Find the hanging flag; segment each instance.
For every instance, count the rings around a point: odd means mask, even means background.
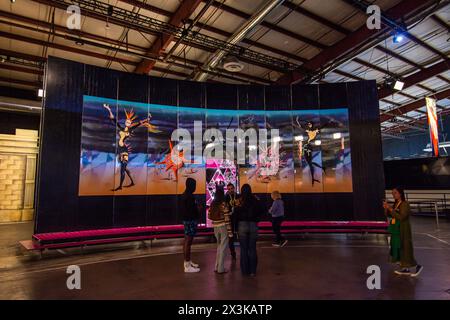
[[[438,157],[439,155],[439,147],[438,124],[437,117],[436,104],[436,100],[432,98],[428,97],[426,97],[426,103],[428,120],[430,135],[431,144],[434,156]]]

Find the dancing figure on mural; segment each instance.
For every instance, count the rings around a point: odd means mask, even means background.
[[[306,132],[308,136],[308,138],[305,144],[302,143],[302,141],[299,141],[299,146],[300,160],[303,156],[309,167],[312,181],[312,185],[314,186],[315,182],[320,183],[320,180],[315,178],[315,167],[320,168],[325,174],[325,168],[313,161],[313,149],[312,145],[321,129],[328,125],[328,124],[318,127],[314,127],[312,122],[308,121],[304,127],[299,120],[298,116],[296,119],[297,128],[298,127]]]
[[[131,148],[127,141],[138,127],[143,126],[147,127],[148,131],[155,133],[160,132],[155,125],[150,124],[151,115],[149,113],[148,118],[140,121],[136,121],[137,117],[133,110],[130,111],[124,110],[126,118],[123,127],[115,118],[108,104],[103,104],[103,107],[108,111],[111,122],[117,126],[118,132],[118,159],[120,163],[120,182],[118,187],[111,191],[117,191],[122,189],[122,187],[131,187],[135,185],[134,181],[131,175],[130,171],[127,167],[129,162],[129,155],[131,151]],[[130,181],[129,185],[122,186],[127,175]]]
[[[186,159],[184,155],[184,150],[178,150],[177,152],[173,152],[173,145],[171,140],[169,140],[169,154],[165,155],[163,160],[159,162],[154,163],[158,165],[164,164],[165,166],[165,170],[166,172],[170,170],[172,170],[173,173],[175,177],[175,181],[179,180],[178,179],[178,171],[185,166],[186,163],[192,164],[195,161]],[[191,172],[196,173],[192,171],[191,169]]]

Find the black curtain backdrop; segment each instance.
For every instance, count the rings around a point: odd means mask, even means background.
[[[426,158],[402,160],[384,161],[384,169],[386,177],[386,188],[391,189],[398,187],[415,190],[448,190],[450,187],[450,157],[440,157],[438,158]]]
[[[305,220],[360,221],[383,220],[381,201],[384,196],[384,179],[378,101],[375,81],[363,81],[335,84],[276,86],[238,85],[181,81],[120,72],[52,57],[48,57],[45,105],[41,119],[42,128],[40,150],[35,233],[153,225],[169,225],[182,223],[177,208],[178,195],[112,196],[78,196],[82,110],[83,106],[83,95],[95,96],[123,100],[174,106],[205,108],[257,110],[300,110],[348,108],[349,115],[353,185],[353,193],[301,193],[284,195],[286,220]],[[269,206],[271,196],[267,194],[258,195]],[[204,196],[199,195],[199,201],[204,201]]]

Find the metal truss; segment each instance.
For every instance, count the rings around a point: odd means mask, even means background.
[[[10,55],[0,54],[0,62],[3,63],[8,63],[22,66],[31,67],[39,69],[43,69],[44,68],[44,64],[43,62],[33,61],[26,59],[18,57],[15,57]]]
[[[210,49],[211,51],[220,50],[227,52],[227,54],[235,56],[265,67],[269,69],[279,70],[281,72],[288,72],[294,70],[299,69],[300,65],[255,51],[242,46],[236,45],[193,31],[179,27],[174,26],[168,23],[157,20],[141,14],[132,12],[97,0],[55,0],[51,1],[45,0],[36,0],[39,2],[54,6],[61,8],[66,8],[71,5],[78,5],[81,10],[81,14],[96,17],[102,17],[110,22],[144,31],[154,34],[164,34],[173,36],[184,41],[189,45],[190,44]]]

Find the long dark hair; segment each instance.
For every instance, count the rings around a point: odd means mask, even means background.
[[[397,190],[399,192],[401,199],[401,201],[406,201],[405,193],[403,188],[399,187],[395,187],[394,190]]]
[[[224,189],[220,187],[216,187],[216,190],[213,202],[213,204],[219,204],[225,200]]]
[[[242,198],[244,203],[246,203],[252,200],[253,198],[252,190],[250,185],[248,184],[244,184],[241,188],[241,196]]]

